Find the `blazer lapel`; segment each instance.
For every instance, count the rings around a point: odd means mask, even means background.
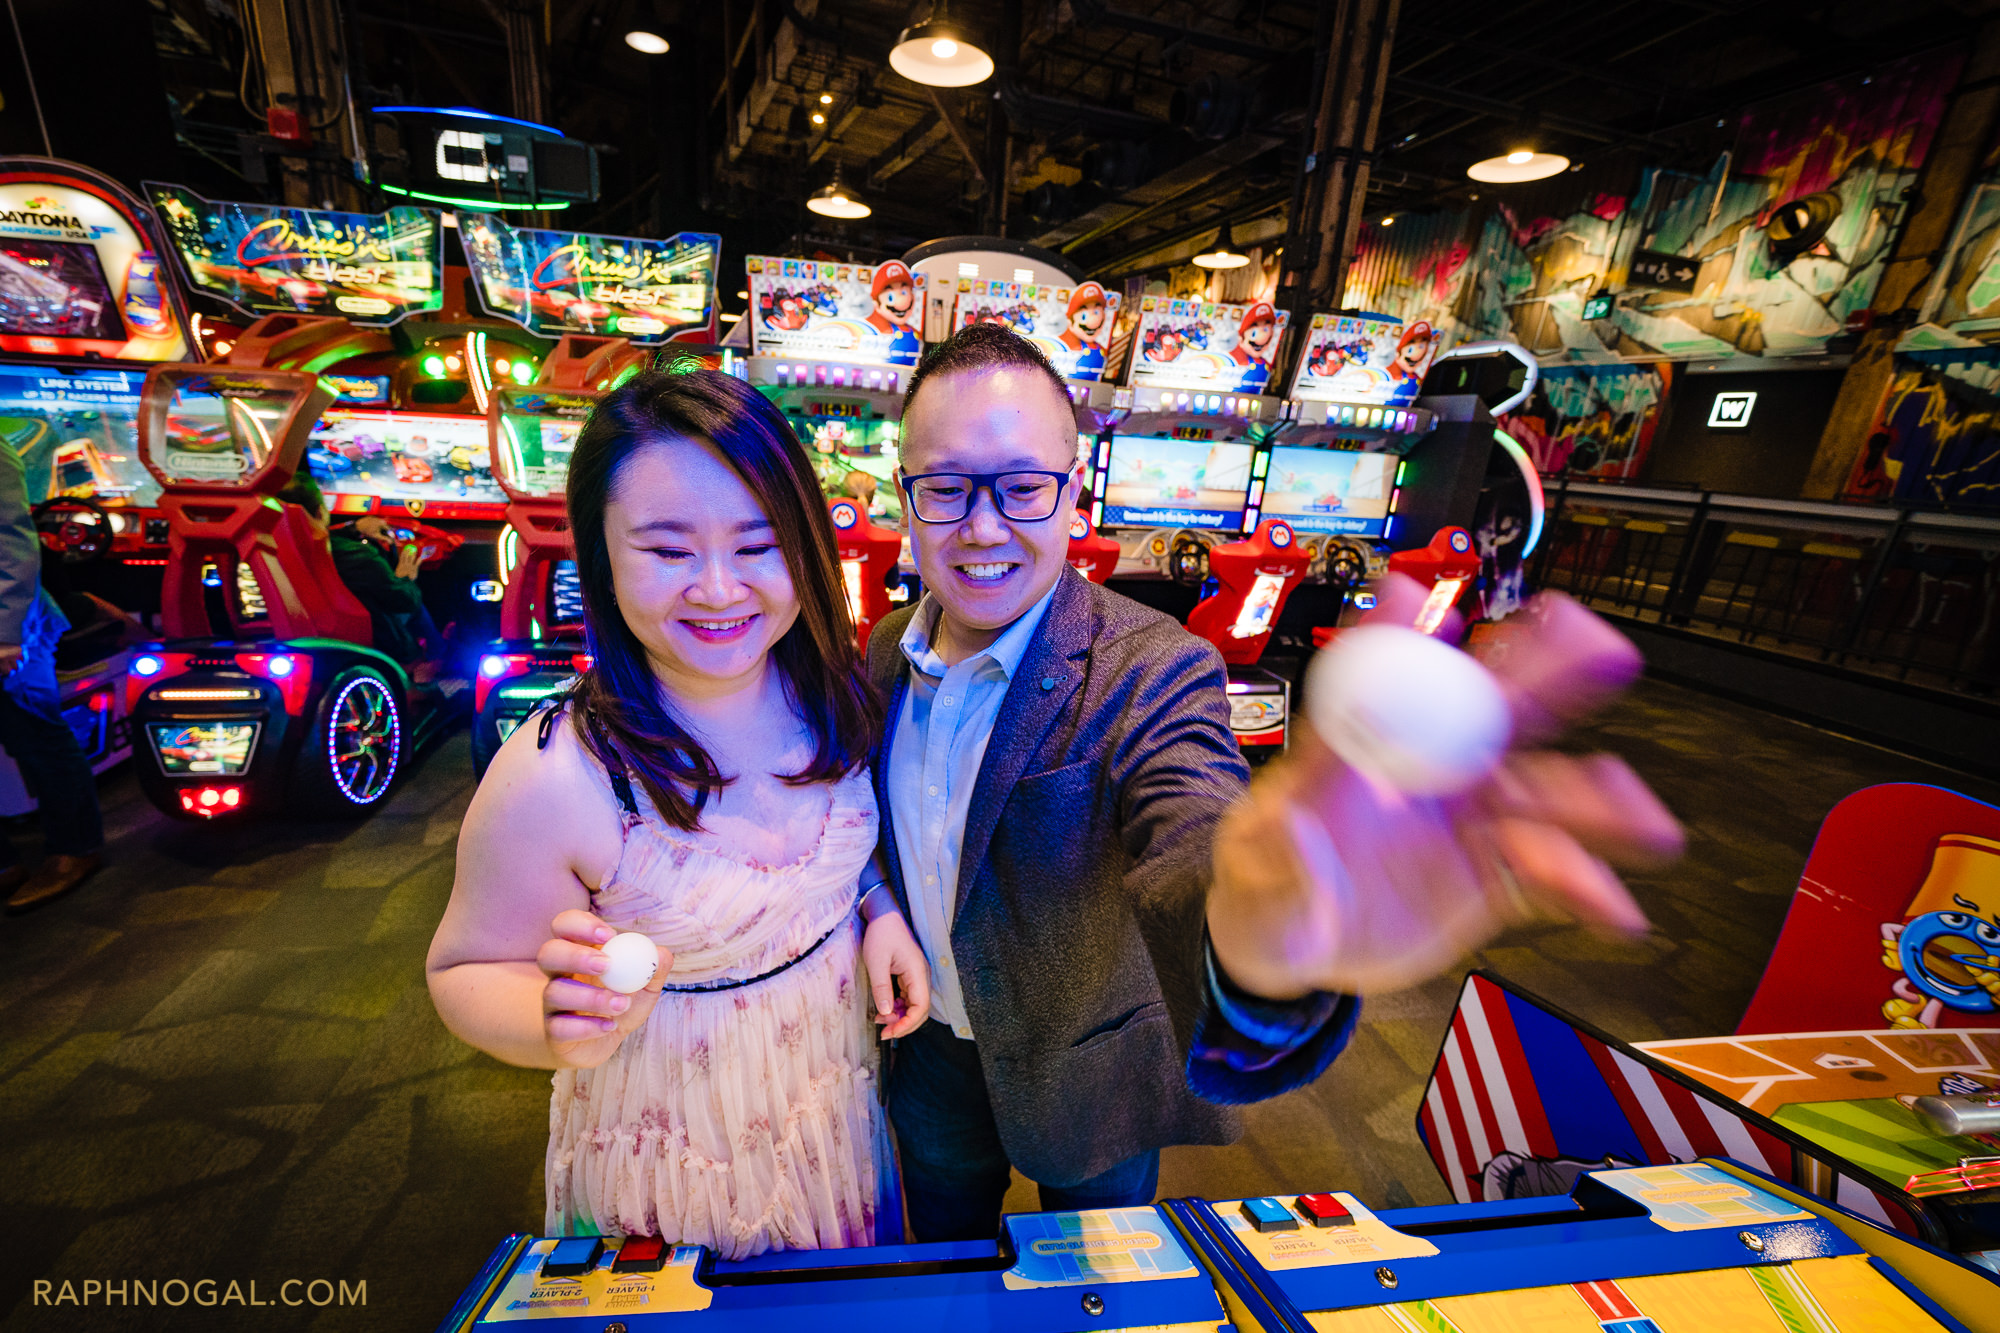
[[[895,734],[908,682],[907,669],[896,674],[891,685],[882,692],[888,699],[881,740],[874,753],[871,776],[878,812],[878,846],[883,853],[891,888],[908,920],[910,910],[904,885],[899,853],[894,834],[893,815],[889,792],[888,770]]]
[[[1050,728],[1083,679],[1078,660],[1087,654],[1091,641],[1091,608],[1085,581],[1067,568],[1058,582],[1053,599],[1002,701],[974,788],[961,845],[954,920],[962,918],[967,899],[984,862],[1002,807]]]

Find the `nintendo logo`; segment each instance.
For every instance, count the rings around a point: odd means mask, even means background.
[[[1749,424],[1757,395],[1754,391],[1720,392],[1714,396],[1707,424],[1711,428],[1745,428]]]

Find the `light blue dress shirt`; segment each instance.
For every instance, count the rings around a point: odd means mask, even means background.
[[[928,595],[919,605],[899,643],[911,667],[888,757],[887,789],[896,846],[912,913],[912,929],[927,957],[931,974],[931,1017],[946,1024],[960,1038],[973,1039],[951,944],[964,829],[983,758],[1008,687],[1053,599],[1053,588],[986,649],[948,667],[931,644],[940,608]]]

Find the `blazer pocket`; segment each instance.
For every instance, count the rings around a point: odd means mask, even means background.
[[[1071,1044],[1072,1052],[1083,1052],[1114,1041],[1148,1022],[1166,1017],[1166,1007],[1163,1001],[1148,1001],[1120,1016],[1109,1020],[1088,1031]]]

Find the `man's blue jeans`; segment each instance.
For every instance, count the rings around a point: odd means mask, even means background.
[[[997,1236],[1002,1204],[1011,1180],[1011,1168],[995,1123],[975,1042],[958,1039],[945,1024],[933,1020],[898,1043],[890,1085],[889,1111],[897,1133],[912,1239],[919,1242],[986,1239]],[[1158,1185],[1159,1151],[1155,1149],[1134,1156],[1100,1175],[1068,1186],[1038,1185],[1042,1209],[1056,1211],[1135,1206],[1151,1202]]]

